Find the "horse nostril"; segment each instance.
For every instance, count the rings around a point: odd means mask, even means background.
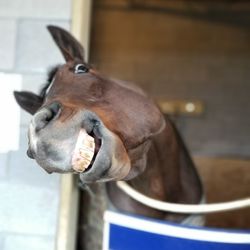
[[[49,123],[52,119],[53,120],[58,113],[60,109],[60,107],[59,103],[53,103],[51,104],[47,107],[45,108],[49,111],[46,114],[45,118],[45,122]]]
[[[40,131],[42,129],[46,126],[56,117],[59,112],[61,108],[60,104],[56,102],[55,102],[51,104],[50,105],[45,107],[37,113],[35,115],[33,120],[34,122],[36,132]]]
[[[34,153],[29,149],[28,148],[27,153],[28,157],[32,159],[34,159]]]

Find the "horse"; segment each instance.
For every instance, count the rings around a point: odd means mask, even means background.
[[[48,26],[48,30],[65,59],[65,64],[56,66],[49,72],[47,83],[38,94],[27,91],[14,92],[15,99],[20,106],[32,115],[28,131],[29,146],[26,154],[33,159],[45,170],[49,173],[76,173],[84,185],[91,185],[91,183],[104,183],[105,194],[112,208],[119,211],[164,220],[180,223],[185,222],[190,215],[165,212],[148,207],[132,199],[116,185],[116,181],[122,180],[138,191],[154,199],[176,203],[199,204],[203,196],[203,190],[200,178],[187,148],[173,122],[162,113],[156,102],[134,83],[114,79],[100,72],[84,60],[84,48],[70,33],[57,26]]]

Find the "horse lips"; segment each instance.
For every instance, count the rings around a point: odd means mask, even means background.
[[[73,169],[77,172],[84,172],[89,166],[94,156],[95,149],[95,145],[94,138],[87,134],[87,132],[83,129],[81,129],[79,133],[78,137],[74,151],[72,159],[72,163]]]

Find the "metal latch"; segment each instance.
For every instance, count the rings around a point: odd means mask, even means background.
[[[163,113],[170,115],[183,115],[198,116],[204,113],[204,106],[203,102],[199,101],[183,100],[168,100],[170,101],[162,100],[158,100],[158,104]]]

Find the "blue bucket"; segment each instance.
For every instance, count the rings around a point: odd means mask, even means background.
[[[231,230],[217,229],[202,227],[181,226],[181,225],[158,220],[151,219],[144,217],[125,214],[110,211],[106,211],[104,215],[104,229],[103,250],[163,250],[167,249],[174,250],[250,250],[250,230]]]

